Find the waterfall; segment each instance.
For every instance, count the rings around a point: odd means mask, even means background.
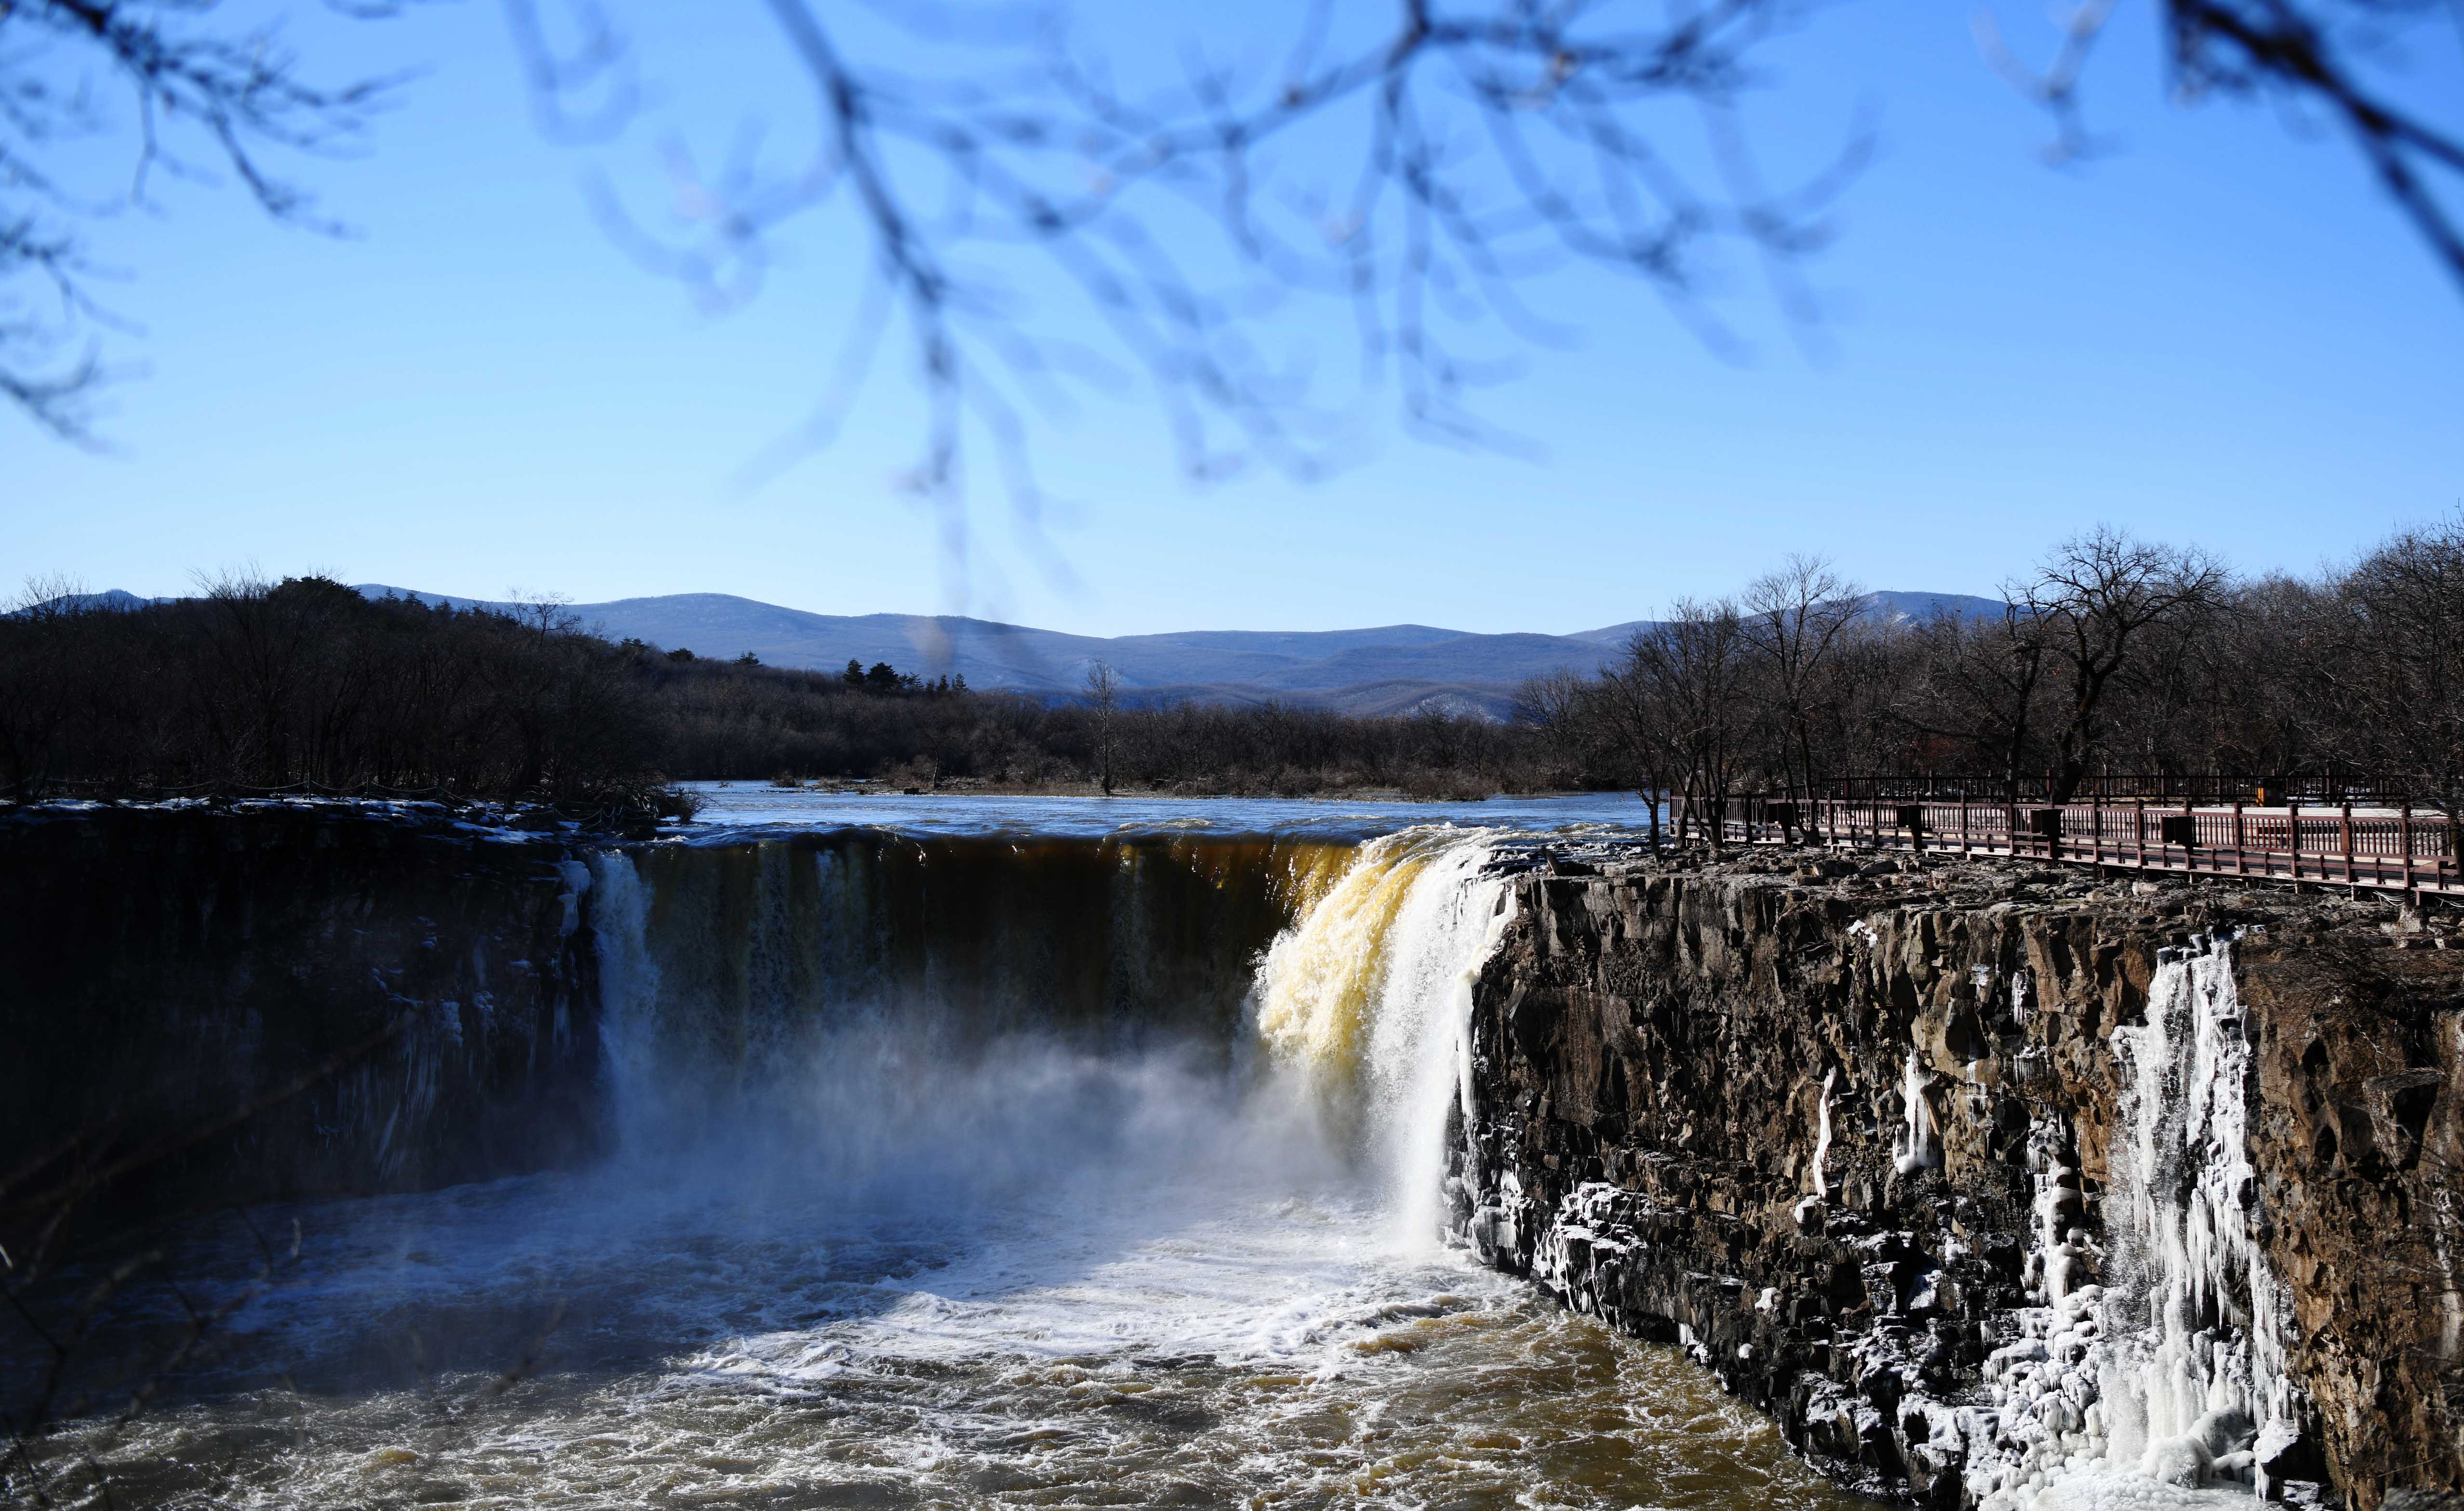
[[[1241,1057],[1254,963],[1273,939],[1332,886],[1354,848],[1312,841],[1155,835],[1089,840],[907,836],[845,830],[750,843],[647,847],[599,855],[590,866],[590,902],[605,1010],[606,1088],[621,1149],[652,1150],[707,1137],[713,1119],[817,1117],[816,1075],[912,1084],[917,1071],[968,1065],[1018,1040],[1085,1053],[1135,1055],[1173,1045],[1227,1065]]]
[[[2259,1184],[2248,1157],[2246,1093],[2252,1062],[2227,943],[2167,953],[2150,987],[2145,1022],[2113,1036],[2130,1070],[2107,1205],[2107,1226],[2115,1251],[2109,1267],[2100,1391],[2109,1460],[2184,1486],[2229,1480],[2260,1488],[2263,1456],[2297,1434],[2296,1407],[2285,1366],[2290,1303],[2255,1233]]]
[[[2300,1403],[2285,1369],[2291,1303],[2258,1239],[2258,1179],[2249,1162],[2247,1094],[2253,1068],[2228,941],[2202,940],[2161,953],[2143,1024],[2116,1028],[2111,1040],[2126,1079],[2109,1153],[2103,1249],[2075,1223],[2085,1198],[2061,1128],[2042,1120],[2030,1136],[2036,1227],[2026,1274],[2043,1305],[2022,1311],[2022,1336],[1987,1361],[1994,1412],[1969,1413],[1969,1493],[1989,1511],[2025,1507],[2102,1506],[2109,1499],[2099,1486],[2268,1494],[2270,1459],[2298,1438]]]
[[[648,890],[630,855],[605,850],[593,856],[589,867],[596,952],[600,977],[602,1056],[605,1066],[614,1149],[639,1148],[645,1134],[641,1124],[652,1114],[649,1099],[657,1082],[653,1035],[661,984],[658,965],[649,948]]]
[[[1473,981],[1511,917],[1506,883],[1480,873],[1492,855],[1493,831],[1423,827],[1364,844],[1351,867],[1268,951],[1258,971],[1255,1029],[1269,1057],[1307,1077],[1333,1122],[1367,1158],[1382,1185],[1398,1237],[1408,1244],[1433,1243],[1441,1235],[1448,1120],[1459,1106],[1468,1127],[1472,1090],[1468,1039]]]
[[[1167,1046],[1213,1063],[1220,1078],[1275,1080],[1284,1117],[1307,1124],[1370,1173],[1402,1240],[1424,1246],[1441,1230],[1449,1117],[1471,1112],[1467,1034],[1473,978],[1510,918],[1506,883],[1484,874],[1497,832],[1430,826],[1351,845],[1255,841],[958,843],[866,834],[702,849],[669,847],[598,857],[590,885],[605,1006],[605,1061],[619,1151],[641,1156],[745,1136],[796,1139],[825,1159],[930,1125],[947,1132],[954,1099],[1011,1096],[976,1068],[1005,1058],[1046,1065],[1061,1052],[1131,1061]]]

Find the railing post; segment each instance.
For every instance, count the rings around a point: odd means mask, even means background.
[[[2288,791],[2286,801],[2288,820],[2288,841],[2290,851],[2290,868],[2294,890],[2299,895],[2301,879],[2300,864],[2299,803]]]
[[[2247,875],[2247,852],[2243,799],[2235,798],[2233,808],[2233,834],[2236,864],[2236,875]]]
[[[2353,832],[2351,811],[2352,805],[2348,799],[2341,806],[2341,832],[2344,877],[2352,895],[2358,896],[2359,887],[2355,872]]]
[[[2419,909],[2420,900],[2415,887],[2410,821],[2411,803],[2408,798],[2402,803],[2399,816],[2399,842],[2403,862],[2403,882],[2409,905]]]

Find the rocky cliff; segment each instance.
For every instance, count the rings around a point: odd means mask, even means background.
[[[1517,917],[1475,989],[1470,1080],[1450,1184],[1458,1222],[1485,1257],[1633,1332],[1683,1343],[1733,1391],[1773,1414],[1799,1450],[1850,1483],[1939,1505],[2024,1506],[2101,1464],[2168,1481],[2374,1507],[2392,1486],[2464,1487],[2464,1328],[2455,1266],[2464,955],[2445,925],[2384,904],[2175,885],[2095,885],[2087,874],[1888,861],[1859,867],[1808,853],[1719,865],[1633,862],[1548,867],[1516,879]]]
[[[273,803],[250,809],[23,809],[0,823],[0,952],[12,978],[0,1006],[0,1134],[8,1208],[20,1225],[86,1195],[160,1210],[322,1193],[417,1189],[537,1168],[585,1152],[597,1128],[590,1098],[598,1072],[594,958],[580,896],[588,880],[572,845],[554,837],[485,832],[416,807]]]

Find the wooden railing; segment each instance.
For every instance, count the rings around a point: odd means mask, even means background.
[[[2293,775],[2193,775],[2158,772],[2093,775],[2081,778],[2071,799],[2078,802],[2125,803],[2145,799],[2162,804],[2243,802],[2262,806],[2297,802],[2306,805],[2395,805],[2423,789],[2422,782],[2359,773]],[[2018,777],[1927,772],[1893,775],[1860,775],[1826,777],[1820,785],[1826,797],[1873,801],[1947,800],[1951,801],[2045,803],[2056,787],[2052,774]]]
[[[1794,841],[1823,844],[2022,858],[2139,870],[2230,876],[2418,892],[2464,894],[2455,844],[2456,827],[2444,814],[2403,807],[2374,808],[2344,802],[2329,806],[2076,801],[2059,805],[1949,800],[1882,801],[1846,798],[1799,801],[1730,797],[1716,809],[1725,841],[1749,843]],[[1669,821],[1699,828],[1714,816],[1710,805],[1674,800]]]

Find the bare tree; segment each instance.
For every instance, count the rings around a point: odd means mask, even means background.
[[[1837,633],[1803,723],[1774,714],[1788,709],[1755,620],[1719,603],[1682,605],[1676,620],[1635,638],[1622,660],[1591,679],[1570,673],[1527,684],[1518,710],[1578,772],[1681,783],[1703,814],[1739,780],[1801,779],[1810,747],[1817,790],[1838,775],[1883,778],[1882,787],[1834,790],[1863,797],[1937,781],[1980,798],[1997,787],[2006,800],[2073,801],[2099,762],[2142,778],[2203,775],[2276,791],[2282,777],[2366,780],[2370,791],[2437,809],[2464,835],[2464,513],[2401,532],[2347,567],[2306,579],[2234,580],[2207,553],[2148,544],[2104,528],[2057,545],[2032,575],[2010,581],[2000,614],[1942,613],[1905,623],[1869,612]]]
[[[1968,747],[2001,777],[2006,800],[2017,801],[2022,770],[2036,746],[2049,648],[2044,620],[2023,604],[2006,603],[1999,617],[1972,622],[1956,617],[1942,617],[1920,628],[1913,640],[1921,667],[1914,698],[1892,713],[1912,732]]]
[[[1282,58],[1266,67],[1221,62],[1195,40],[1170,81],[1125,78],[1054,11],[970,5],[823,6],[816,0],[754,0],[814,88],[821,131],[790,160],[737,153],[715,171],[673,150],[680,225],[647,224],[603,188],[598,208],[634,255],[721,307],[752,296],[775,264],[775,232],[799,216],[840,211],[869,248],[872,275],[810,416],[753,470],[761,475],[831,437],[894,329],[929,399],[911,485],[941,512],[945,551],[962,564],[967,457],[987,449],[1033,544],[1045,504],[1026,442],[1036,423],[1067,418],[1088,395],[1143,390],[1159,405],[1185,471],[1205,478],[1258,461],[1307,477],[1360,455],[1365,402],[1395,403],[1410,431],[1452,444],[1517,448],[1471,402],[1533,346],[1565,344],[1580,325],[1533,308],[1533,279],[1573,264],[1631,275],[1719,352],[1743,344],[1706,299],[1730,254],[1759,269],[1784,319],[1812,339],[1822,312],[1798,268],[1829,239],[1826,211],[1865,154],[1866,133],[1851,127],[1835,161],[1792,186],[1766,181],[1740,123],[1761,46],[1803,10],[1796,0],[1744,0],[1662,10],[1622,0],[1403,0],[1372,9],[1310,0]],[[91,444],[101,334],[122,324],[96,298],[89,216],[146,205],[154,173],[228,172],[276,220],[330,229],[277,160],[359,146],[392,80],[313,84],[273,29],[222,23],[215,0],[11,0],[0,6],[0,393],[54,434]],[[2464,139],[2391,85],[2390,38],[2439,26],[2438,7],[2414,0],[2162,0],[2176,77],[2185,92],[2280,98],[2337,120],[2440,258],[2464,278],[2464,240],[2443,196],[2464,178]],[[622,31],[597,0],[505,0],[511,33],[544,130],[558,140],[605,142],[623,129],[644,99]],[[2053,63],[2028,70],[1987,24],[1989,54],[2060,120],[2064,152],[2086,150],[2079,81],[2113,0],[2092,0],[2072,12]],[[126,187],[99,195],[57,177],[58,143],[108,125],[115,109],[140,140]],[[1066,327],[1034,318],[1027,296],[1060,289],[1074,308]],[[398,0],[325,0],[345,15],[385,15]],[[1329,363],[1313,340],[1348,329],[1351,361]]]
[[[1008,11],[915,5],[865,12],[795,0],[764,3],[819,98],[822,135],[795,160],[705,172],[671,153],[690,219],[663,227],[634,215],[603,188],[597,204],[623,246],[721,308],[748,298],[767,277],[778,230],[802,216],[836,214],[869,241],[872,276],[815,413],[755,470],[758,476],[829,440],[894,330],[930,401],[911,486],[942,512],[946,550],[963,560],[963,490],[971,446],[986,444],[1021,519],[1035,526],[1045,504],[1027,444],[1032,421],[1067,417],[1086,395],[1140,390],[1159,407],[1183,471],[1208,479],[1258,462],[1307,479],[1360,455],[1366,402],[1391,396],[1408,431],[1449,445],[1520,448],[1472,407],[1475,391],[1509,374],[1524,344],[1566,345],[1578,328],[1530,306],[1531,280],[1573,264],[1632,276],[1720,352],[1744,345],[1703,298],[1726,245],[1759,266],[1785,318],[1810,331],[1820,312],[1796,268],[1828,239],[1823,214],[1864,153],[1863,133],[1851,129],[1836,161],[1793,187],[1765,183],[1739,122],[1757,47],[1794,17],[1793,0],[1743,0],[1674,11],[1616,0],[1541,7],[1515,0],[1352,8],[1312,0],[1282,58],[1266,68],[1219,62],[1195,39],[1177,78],[1127,78],[1055,10],[1026,23]],[[558,120],[596,115],[627,55],[595,9],[508,0],[545,116]],[[1027,289],[1069,310],[1066,328],[1028,307]],[[1348,331],[1349,361],[1327,362],[1320,345]],[[1692,118],[1699,141],[1670,140]]]
[[[2123,531],[2101,525],[2057,547],[2031,582],[2005,586],[2006,598],[2037,622],[2056,666],[2067,675],[2066,700],[2055,736],[2056,772],[2049,801],[2066,804],[2075,794],[2101,742],[2104,695],[2151,626],[2220,607],[2229,579],[2221,563],[2202,550],[2143,543]]]
[[[1589,678],[1567,668],[1525,682],[1517,693],[1516,713],[1522,722],[1541,729],[1559,751],[1572,754],[1587,774],[1601,767],[1623,772],[1646,803],[1649,843],[1656,852],[1661,843],[1661,809],[1667,794],[1667,749],[1662,719],[1652,704],[1643,682],[1628,673],[1632,666],[1631,646],[1626,666]]]
[[[1749,653],[1762,664],[1787,750],[1779,765],[1792,795],[1812,796],[1815,790],[1812,728],[1817,689],[1844,635],[1864,612],[1864,594],[1822,558],[1793,554],[1779,567],[1749,583],[1740,602],[1740,632]]]
[[[30,577],[19,593],[0,612],[0,776],[11,799],[23,801],[38,796],[51,774],[55,741],[74,716],[89,668],[78,668],[56,630],[63,620],[99,611],[82,582],[63,573]]]
[[[214,0],[8,0],[0,5],[0,394],[41,427],[67,441],[95,446],[93,399],[110,374],[99,354],[99,333],[129,328],[97,295],[98,268],[84,226],[98,216],[155,208],[156,179],[204,180],[218,170],[237,179],[263,212],[284,224],[330,231],[338,227],[319,213],[314,197],[273,165],[276,156],[333,154],[359,146],[396,79],[377,78],[334,85],[310,83],[274,24],[217,29]],[[62,176],[62,144],[124,130],[137,140],[124,181],[100,192]],[[375,16],[392,9],[386,0],[331,0],[342,12]]]
[[[2363,558],[2339,583],[2345,631],[2336,675],[2323,689],[2343,706],[2342,724],[2356,756],[2412,779],[2415,799],[2434,805],[2450,819],[2453,853],[2464,854],[2464,513],[2432,527],[2405,531]]]
[[[2459,97],[2453,83],[2425,93],[2409,74],[2423,51],[2408,44],[2425,38],[2432,51],[2455,46],[2453,9],[2414,0],[2161,0],[2162,20],[2175,98],[2194,100],[2214,95],[2276,104],[2297,119],[2321,113],[2347,135],[2383,187],[2438,260],[2464,286],[2464,225],[2451,202],[2464,187],[2464,122],[2452,110]],[[1977,34],[1988,57],[2024,93],[2053,115],[2058,130],[2052,156],[2070,161],[2099,150],[2083,108],[2081,86],[2090,58],[2117,8],[2115,0],[2086,0],[2060,14],[2061,35],[2050,63],[2035,70],[2019,61],[1988,11],[1980,12]],[[2413,101],[2444,98],[2452,108],[2443,122]]]
[[[1705,835],[1715,853],[1723,844],[1727,797],[1752,756],[1748,737],[1753,712],[1745,694],[1746,650],[1740,614],[1730,602],[1680,600],[1667,620],[1633,636],[1622,664],[1604,680],[1620,686],[1609,695],[1624,701],[1619,712],[1637,734],[1658,745],[1660,758],[1651,764],[1683,777],[1688,814],[1704,821]]]
[[[1090,664],[1085,678],[1089,705],[1093,713],[1099,779],[1102,792],[1108,798],[1113,795],[1118,715],[1120,709],[1120,679],[1115,669],[1101,661]]]
[[[1785,0],[1661,10],[1609,0],[1539,7],[1525,0],[1401,0],[1377,8],[1311,3],[1287,57],[1265,68],[1220,63],[1194,42],[1177,82],[1125,81],[1062,20],[931,5],[891,12],[929,52],[866,33],[864,15],[806,0],[764,0],[820,98],[824,133],[803,159],[767,171],[744,162],[717,174],[678,166],[693,223],[661,236],[605,200],[611,223],[645,262],[725,304],[759,286],[779,225],[825,207],[845,206],[872,247],[875,279],[812,420],[771,461],[829,438],[889,329],[901,327],[933,403],[913,485],[955,516],[970,433],[989,441],[1019,512],[1032,525],[1044,503],[1024,444],[1029,415],[1065,413],[1093,353],[1037,330],[1015,282],[973,271],[992,250],[1026,277],[1074,290],[1107,336],[1104,355],[1138,378],[1162,407],[1185,471],[1208,478],[1255,459],[1305,477],[1353,455],[1357,428],[1310,375],[1317,353],[1276,339],[1269,318],[1299,304],[1331,300],[1355,333],[1356,400],[1390,386],[1409,430],[1454,444],[1512,447],[1468,402],[1518,352],[1492,329],[1549,346],[1570,332],[1530,306],[1531,276],[1583,262],[1638,277],[1719,350],[1736,339],[1701,299],[1721,241],[1762,265],[1780,311],[1809,333],[1820,312],[1795,269],[1827,236],[1823,212],[1865,150],[1857,131],[1833,165],[1791,190],[1766,185],[1737,125],[1759,45],[1795,17]],[[2464,253],[2427,180],[2464,166],[2456,136],[2359,83],[2378,31],[2437,24],[2436,7],[2412,0],[2163,0],[2178,79],[2187,91],[2276,95],[2335,111],[2438,253],[2464,271]],[[539,0],[511,0],[551,120],[588,115],[625,57],[585,0],[567,55],[549,47]],[[2078,8],[2057,61],[2042,75],[2022,68],[1987,24],[1989,52],[2064,122],[2064,142],[2079,147],[2078,78],[2112,0]],[[1703,121],[1707,153],[1671,138],[1669,105]]]

